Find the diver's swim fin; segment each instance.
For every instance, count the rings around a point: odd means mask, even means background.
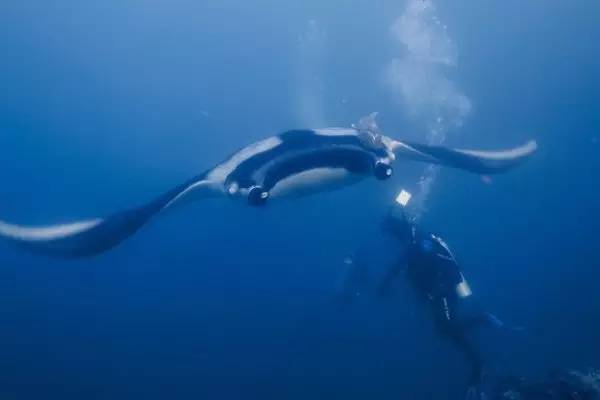
[[[415,160],[457,168],[481,174],[487,174],[502,173],[519,165],[528,159],[537,150],[537,142],[531,141],[524,145],[509,150],[499,151],[483,151],[452,149],[440,146],[432,146],[421,144],[395,141],[393,145],[394,154]]]
[[[193,197],[209,197],[215,194],[216,190],[210,181],[204,180],[204,175],[193,179],[171,190],[145,205],[114,214],[105,218],[98,218],[57,225],[38,227],[30,227],[15,225],[0,221],[0,238],[6,239],[24,247],[31,251],[54,256],[69,258],[83,257],[97,254],[114,247],[133,234],[154,216],[180,203],[183,198]]]

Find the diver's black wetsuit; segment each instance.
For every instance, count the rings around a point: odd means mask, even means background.
[[[443,240],[432,234],[419,232],[414,224],[407,224],[408,234],[392,229],[392,234],[406,244],[405,256],[389,270],[383,280],[379,289],[382,294],[386,292],[395,277],[404,272],[407,279],[418,295],[428,306],[431,310],[437,331],[445,338],[449,340],[464,354],[472,369],[470,384],[473,388],[480,384],[483,366],[482,358],[468,336],[470,328],[486,320],[485,315],[479,314],[467,317],[460,315],[461,307],[463,299],[459,293],[460,284],[466,285],[458,263],[448,247]]]
[[[472,343],[467,337],[468,329],[484,318],[478,315],[467,317],[459,315],[462,298],[457,294],[457,288],[464,280],[457,262],[446,244],[438,237],[432,234],[421,235],[417,233],[407,251],[406,266],[406,277],[417,292],[430,306],[437,330],[446,338],[452,342],[464,354],[471,366],[472,370],[471,384],[478,384],[481,377],[483,361]]]

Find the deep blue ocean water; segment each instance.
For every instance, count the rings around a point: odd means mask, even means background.
[[[600,147],[600,6],[590,1],[433,2],[428,11],[446,26],[439,51],[452,60],[422,60],[423,42],[416,40],[416,60],[425,63],[427,85],[401,94],[390,75],[393,62],[411,61],[411,52],[395,30],[415,1],[210,1],[170,0],[80,2],[58,0],[5,2],[0,7],[0,219],[19,223],[42,224],[100,215],[143,202],[213,165],[239,147],[290,128],[350,125],[364,115],[378,110],[381,130],[394,137],[425,142],[431,138],[433,107],[457,121],[441,127],[446,145],[479,148],[511,147],[536,138],[540,149],[530,162],[485,184],[478,176],[443,168],[432,182],[421,223],[444,237],[459,258],[479,303],[504,319],[527,329],[518,335],[498,334],[482,337],[499,370],[537,377],[554,368],[600,368],[600,307],[598,246]],[[415,188],[424,166],[410,163],[398,165],[392,182],[366,182],[351,188],[257,210],[211,199],[155,221],[114,250],[94,258],[71,261],[47,259],[0,242],[0,397],[8,399],[310,399],[460,399],[467,369],[461,357],[434,334],[429,320],[401,285],[385,300],[365,296],[350,307],[340,307],[334,298],[343,258],[356,249],[377,243],[379,222],[387,205],[401,187]],[[456,109],[452,99],[468,98],[468,107]],[[424,29],[441,32],[426,19]]]

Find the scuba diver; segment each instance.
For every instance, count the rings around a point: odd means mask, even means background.
[[[485,399],[486,397],[481,388],[484,371],[484,362],[480,352],[470,336],[473,329],[485,325],[499,327],[503,325],[499,319],[487,312],[467,312],[463,303],[471,294],[471,290],[461,271],[459,264],[450,249],[441,238],[431,233],[422,231],[417,225],[415,220],[408,215],[405,208],[411,197],[410,193],[402,190],[389,210],[383,222],[383,231],[401,243],[404,250],[399,261],[395,262],[385,273],[378,287],[378,293],[383,296],[389,291],[395,279],[402,274],[421,300],[430,310],[437,332],[455,346],[464,356],[470,365],[471,371],[466,399]]]

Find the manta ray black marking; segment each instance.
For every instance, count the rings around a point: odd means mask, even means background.
[[[219,165],[176,187],[145,205],[114,214],[105,218],[90,219],[66,224],[38,227],[25,227],[0,221],[0,237],[23,245],[29,249],[51,255],[70,257],[90,256],[112,248],[133,234],[154,216],[194,200],[211,197],[239,199],[252,206],[263,206],[277,198],[298,196],[335,189],[354,183],[370,176],[384,181],[393,174],[393,162],[399,158],[443,165],[484,174],[498,173],[511,169],[526,160],[536,149],[536,143],[532,141],[523,146],[506,151],[492,152],[461,150],[396,141],[380,133],[375,122],[374,113],[349,128],[332,128],[308,130],[293,130],[266,139],[239,150]]]

